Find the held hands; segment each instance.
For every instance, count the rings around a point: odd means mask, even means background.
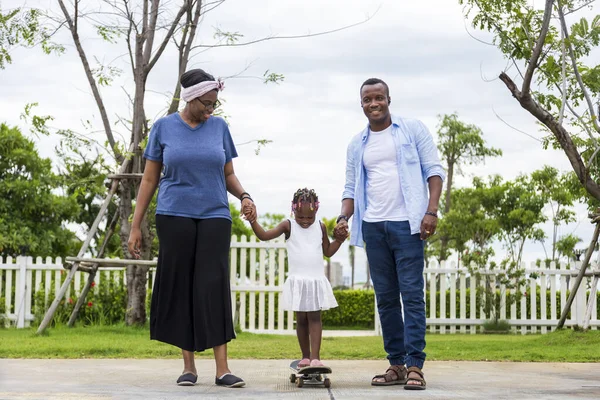
[[[420,236],[421,240],[425,240],[435,234],[436,229],[438,221],[437,217],[427,214],[426,214],[423,219],[421,223],[420,230]]]
[[[254,223],[257,218],[257,214],[256,207],[254,203],[251,199],[245,197],[242,201],[241,205],[241,209],[243,216],[243,218],[250,222],[251,224]]]
[[[128,249],[130,253],[134,259],[139,259],[141,254],[142,236],[140,228],[132,228],[130,234],[128,242]]]
[[[335,240],[340,242],[344,242],[347,238],[349,235],[348,228],[348,224],[346,220],[342,219],[337,224],[335,227],[333,232]]]

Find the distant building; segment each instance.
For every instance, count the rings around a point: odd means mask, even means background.
[[[343,265],[339,262],[331,261],[330,283],[332,287],[344,286],[346,284],[344,279],[343,272]],[[327,265],[325,262],[325,274],[327,277]]]

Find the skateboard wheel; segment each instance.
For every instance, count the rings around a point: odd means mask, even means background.
[[[299,388],[303,387],[304,381],[302,378],[298,378],[296,382],[298,388]]]
[[[325,388],[330,388],[331,384],[331,382],[329,378],[327,378],[324,380],[324,384]]]
[[[290,381],[291,383],[295,383],[296,381],[296,375],[294,374],[290,374]]]

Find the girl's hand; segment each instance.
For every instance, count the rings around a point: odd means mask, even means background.
[[[348,233],[347,230],[338,229],[334,229],[334,239],[339,242],[343,243],[347,238],[348,237]]]
[[[256,207],[253,201],[247,198],[245,198],[242,202],[242,210],[245,219],[252,223],[256,220],[257,216]]]
[[[140,259],[142,240],[142,234],[140,228],[132,228],[130,234],[128,242],[128,249],[131,255],[136,259]]]

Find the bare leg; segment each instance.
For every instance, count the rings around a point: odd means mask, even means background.
[[[190,373],[191,373],[197,376],[197,371],[195,365],[194,352],[190,351],[182,350],[183,359],[184,363],[184,367],[183,374]]]
[[[302,359],[310,359],[310,345],[309,326],[309,322],[308,317],[306,312],[296,312],[296,326],[297,336],[299,344],[302,354]]]
[[[320,351],[322,336],[322,330],[321,311],[317,311],[313,312],[309,312],[307,313],[309,325],[310,341],[310,346],[311,350],[310,355],[310,359],[313,360],[315,359],[320,360]]]
[[[215,361],[216,365],[216,376],[220,378],[222,376],[227,373],[231,373],[228,367],[227,356],[227,344],[222,344],[224,345],[217,346],[213,348]]]

